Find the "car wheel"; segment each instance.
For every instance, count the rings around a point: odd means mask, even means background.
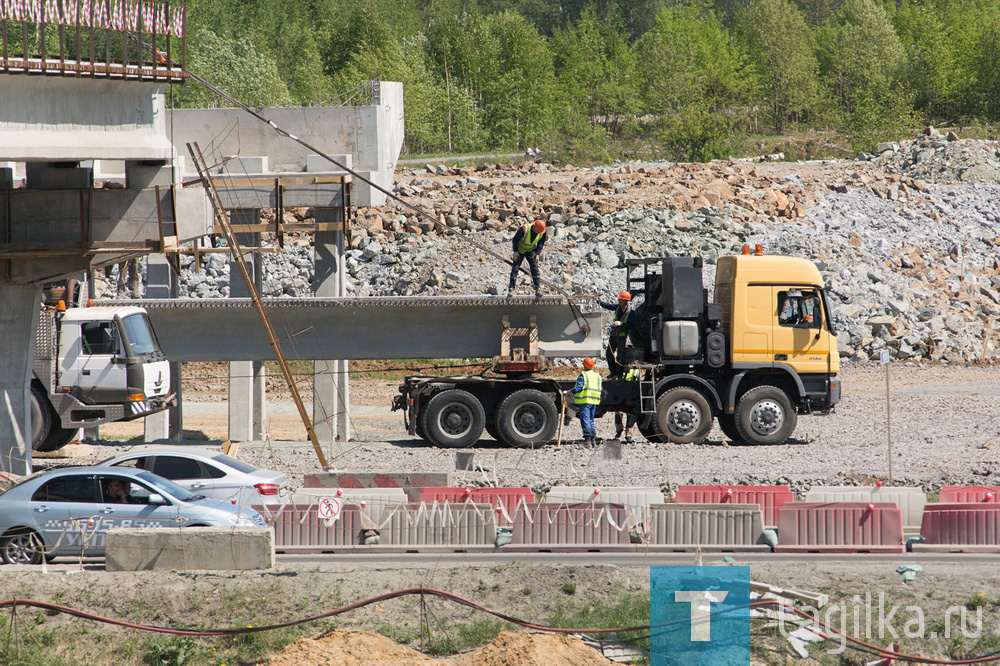
[[[429,441],[437,446],[449,448],[460,448],[472,446],[481,438],[485,424],[485,411],[477,398],[467,391],[456,389],[450,389],[438,393],[429,400],[423,417],[423,427]]]
[[[558,425],[558,413],[553,398],[542,392],[531,388],[513,392],[502,400],[496,411],[497,422],[496,427],[503,441],[510,446],[519,447],[551,442],[555,436]]]
[[[665,392],[658,398],[656,418],[658,430],[674,443],[701,443],[712,429],[713,415],[708,402],[699,391],[686,387],[676,387]]]
[[[0,556],[6,564],[41,564],[45,558],[44,547],[38,535],[30,529],[22,528],[9,533],[0,540]]]
[[[786,441],[796,427],[797,415],[787,395],[777,387],[765,385],[754,388],[742,396],[737,405],[735,424],[742,441],[752,444],[780,444]]]

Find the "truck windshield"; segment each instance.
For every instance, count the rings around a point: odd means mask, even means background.
[[[147,319],[143,314],[136,313],[125,317],[122,321],[131,347],[131,352],[132,356],[151,353],[158,351],[158,347]]]

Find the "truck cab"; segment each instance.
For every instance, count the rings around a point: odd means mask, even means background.
[[[144,310],[138,307],[90,307],[59,310],[46,309],[41,312],[37,339],[32,393],[33,449],[51,450],[65,444],[76,430],[109,422],[135,419],[166,409],[170,403],[170,368]]]

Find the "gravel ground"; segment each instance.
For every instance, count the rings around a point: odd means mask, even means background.
[[[717,428],[703,445],[633,443],[623,446],[621,460],[605,460],[603,448],[589,449],[572,442],[529,450],[502,449],[487,437],[473,450],[480,472],[455,472],[454,450],[437,449],[405,434],[400,415],[387,413],[396,382],[356,381],[352,386],[356,442],[325,446],[325,454],[335,470],[400,472],[407,471],[450,472],[455,485],[526,485],[541,491],[555,484],[671,487],[687,483],[790,483],[799,493],[817,484],[865,484],[888,479],[885,374],[881,368],[850,367],[844,373],[844,397],[835,414],[800,418],[793,439],[781,446],[730,446]],[[890,368],[893,459],[893,481],[934,490],[945,484],[1000,485],[1000,368],[967,368],[895,364]],[[310,445],[301,441],[241,445],[239,457],[255,464],[288,472],[293,486],[300,486],[303,474],[320,471]],[[105,443],[94,447],[95,456],[73,462],[93,463],[131,445]],[[612,416],[598,420],[599,435],[610,438],[614,431]],[[564,431],[567,439],[579,437],[579,425],[575,421]],[[279,418],[295,427],[292,414],[272,416],[272,433]],[[213,418],[225,428],[225,411]]]

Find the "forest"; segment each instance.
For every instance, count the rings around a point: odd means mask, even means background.
[[[963,128],[963,136],[991,136],[1000,118],[1000,0],[525,0],[187,0],[187,67],[248,104],[259,106],[357,104],[361,83],[372,78],[404,82],[406,154],[419,155],[542,149],[549,158],[572,161],[644,158],[696,161],[781,150],[791,159],[855,155],[885,140],[903,138],[925,124]],[[202,107],[222,104],[201,86],[184,83],[170,93],[176,107]]]

